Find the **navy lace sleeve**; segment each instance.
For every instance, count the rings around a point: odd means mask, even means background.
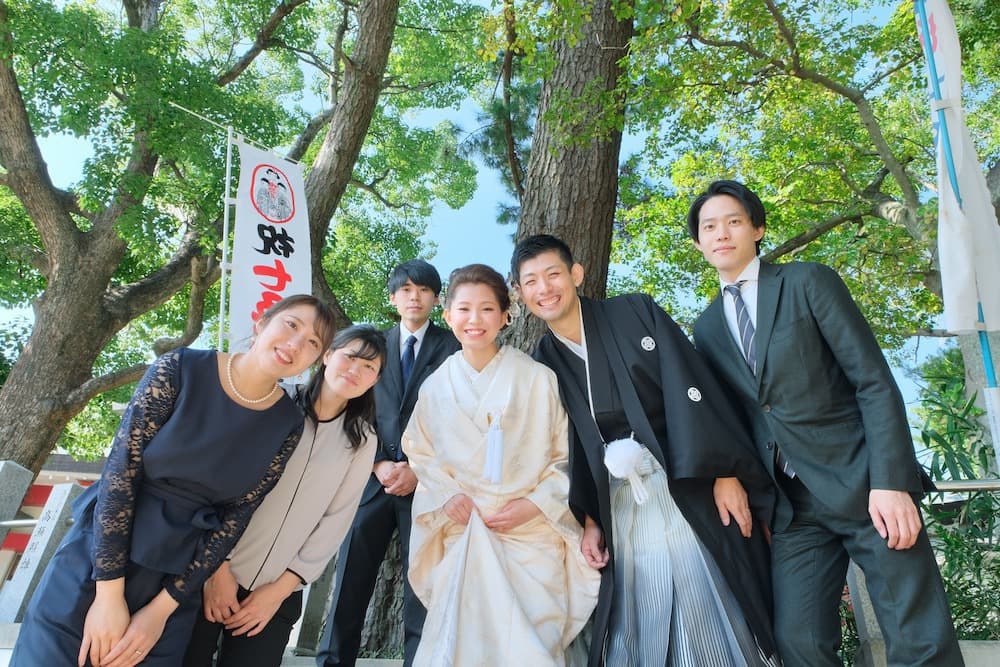
[[[151,365],[137,387],[122,418],[103,472],[94,517],[94,540],[93,567],[95,580],[109,580],[123,577],[129,560],[129,549],[137,491],[142,480],[142,456],[145,447],[172,413],[177,396],[181,351],[176,350],[160,357]]]
[[[215,571],[233,549],[247,527],[254,512],[279,479],[301,436],[302,428],[301,424],[287,436],[264,476],[253,489],[237,500],[224,506],[220,513],[221,526],[212,532],[199,548],[199,551],[181,576],[165,585],[165,589],[177,602],[182,602],[190,595],[200,592],[204,583]]]

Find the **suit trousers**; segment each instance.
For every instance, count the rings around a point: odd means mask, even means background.
[[[951,618],[948,602],[926,531],[923,527],[914,546],[906,550],[889,549],[867,516],[862,519],[846,518],[827,509],[798,479],[790,479],[779,474],[779,480],[794,508],[794,517],[788,529],[774,535],[772,541],[772,563],[775,604],[775,629],[779,652],[785,667],[841,667],[837,653],[841,639],[839,608],[849,561],[853,560],[863,570],[877,619],[885,640],[889,665],[900,667],[932,666],[941,667],[960,667],[963,662]]]
[[[263,630],[251,638],[245,635],[235,636],[221,624],[208,621],[203,612],[199,612],[184,659],[184,667],[239,667],[279,667],[287,646],[292,629],[301,614],[303,593],[300,589],[284,600]],[[240,586],[236,598],[241,602],[249,595],[249,591]],[[212,663],[217,650],[218,658]]]
[[[350,531],[339,552],[334,595],[325,629],[319,645],[316,660],[318,667],[353,667],[357,659],[366,612],[375,586],[378,571],[394,532],[398,529],[401,548],[404,587],[403,610],[404,644],[404,667],[410,667],[419,642],[426,611],[411,589],[407,575],[411,516],[412,494],[404,497],[389,495],[380,489],[372,498],[359,507]]]

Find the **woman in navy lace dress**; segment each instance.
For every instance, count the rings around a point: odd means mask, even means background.
[[[180,664],[199,607],[202,586],[238,541],[252,514],[279,477],[300,436],[304,419],[296,405],[277,385],[277,379],[301,374],[328,346],[334,330],[333,315],[327,307],[311,296],[299,295],[277,302],[256,322],[254,342],[248,352],[231,354],[180,348],[157,358],[140,382],[123,417],[99,483],[92,486],[74,504],[75,523],[48,566],[28,608],[10,664],[16,667],[55,667],[92,664],[96,667],[129,667],[138,664],[172,667]]]

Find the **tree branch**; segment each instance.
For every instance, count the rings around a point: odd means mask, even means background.
[[[151,274],[139,281],[131,284],[109,289],[105,297],[105,309],[124,326],[129,321],[165,302],[186,283],[190,276],[189,268],[201,253],[200,234],[191,229],[184,236],[178,248],[168,262]]]
[[[800,249],[820,236],[841,225],[848,222],[861,223],[862,217],[860,212],[851,212],[846,214],[833,217],[786,241],[762,256],[762,260],[772,262],[776,259]]]
[[[801,63],[796,41],[793,33],[789,27],[782,13],[772,0],[764,0],[769,12],[772,16],[776,23],[779,31],[788,47],[792,58],[792,64],[794,68],[799,68]]]
[[[722,49],[730,48],[738,50],[758,60],[771,63],[789,75],[804,81],[813,83],[848,100],[854,105],[865,128],[880,158],[901,189],[906,207],[906,215],[897,218],[915,240],[923,241],[925,236],[916,215],[919,205],[919,199],[914,184],[906,173],[903,163],[895,157],[882,132],[878,121],[863,91],[841,83],[812,69],[802,66],[795,55],[797,49],[793,41],[789,45],[793,54],[793,62],[789,63],[782,59],[771,55],[754,46],[745,40],[719,39],[704,35],[694,19],[688,19],[689,37],[706,45]],[[790,30],[784,37],[790,39]]]
[[[147,370],[149,364],[137,364],[130,367],[88,380],[67,395],[65,402],[59,407],[74,414],[82,410],[90,400],[99,394],[139,380]]]
[[[510,91],[512,79],[513,61],[517,39],[515,14],[512,0],[504,0],[504,17],[507,41],[502,68],[503,92],[503,126],[506,148],[506,155],[512,183],[519,202],[523,200],[525,191],[523,180],[523,171],[520,159],[517,153],[511,113],[511,96]]]
[[[4,184],[14,193],[34,222],[46,250],[56,261],[76,251],[79,232],[64,208],[50,178],[29,120],[13,66],[14,41],[10,32],[7,5],[0,0],[0,119],[0,163],[7,171]]]
[[[416,208],[404,202],[393,202],[389,200],[377,190],[377,184],[386,177],[384,176],[369,183],[365,183],[355,178],[350,181],[351,185],[372,195],[381,203],[388,208],[395,209]]]
[[[220,75],[216,81],[220,87],[226,86],[238,77],[253,61],[258,55],[272,44],[272,39],[284,18],[291,14],[295,9],[310,0],[282,0],[273,11],[271,15],[258,32],[254,42],[251,46],[228,71]]]
[[[205,299],[208,289],[221,276],[221,268],[214,258],[206,256],[197,256],[192,258],[190,275],[191,289],[187,317],[183,334],[179,337],[167,337],[156,340],[153,345],[154,352],[158,356],[178,347],[189,345],[199,336],[203,328]]]
[[[22,244],[9,247],[8,254],[11,258],[21,261],[30,265],[44,277],[48,278],[50,267],[48,255],[42,250],[36,247],[26,244]]]

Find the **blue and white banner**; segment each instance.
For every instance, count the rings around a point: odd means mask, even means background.
[[[238,351],[248,349],[254,323],[268,307],[285,297],[295,294],[308,294],[312,291],[310,239],[302,166],[237,140],[240,160],[240,176],[235,208],[236,219],[233,242],[229,316],[229,350]]]
[[[983,171],[965,121],[962,105],[961,51],[954,19],[945,0],[926,0],[926,31],[918,7],[917,26],[928,62],[928,76],[931,92],[931,107],[937,153],[939,204],[938,242],[944,304],[944,323],[947,330],[957,333],[965,333],[980,330],[978,306],[982,306],[986,330],[1000,330],[1000,232]]]

